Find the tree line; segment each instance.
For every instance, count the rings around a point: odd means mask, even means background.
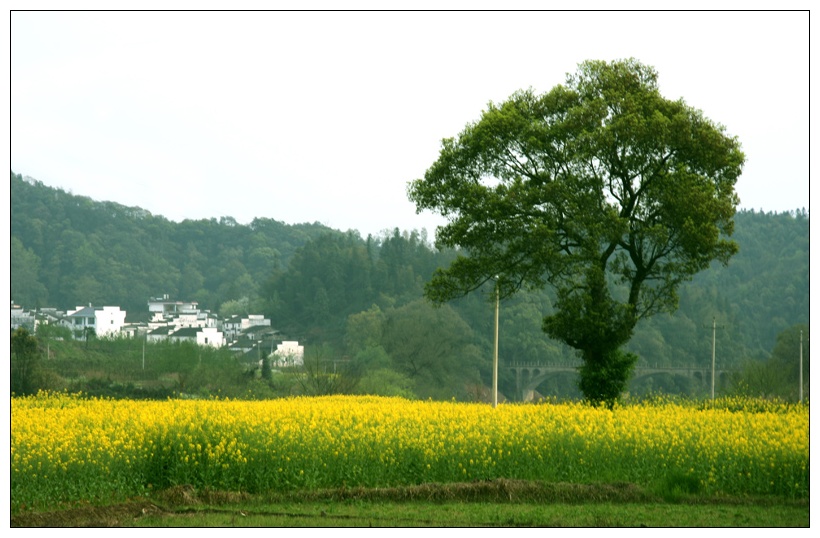
[[[27,308],[41,306],[72,307],[78,304],[119,305],[128,311],[129,322],[147,315],[147,298],[164,292],[181,299],[198,300],[202,309],[264,313],[282,334],[306,344],[308,358],[318,365],[356,370],[359,389],[424,397],[468,397],[490,384],[493,325],[493,289],[490,283],[476,292],[434,308],[424,297],[424,287],[438,268],[448,266],[460,253],[455,249],[436,249],[424,231],[393,230],[363,239],[356,231],[341,232],[316,224],[287,225],[271,219],[258,219],[246,226],[226,218],[175,223],[141,210],[73,195],[11,173],[11,299]],[[679,288],[679,309],[671,314],[659,314],[637,328],[626,349],[638,356],[638,365],[705,365],[711,360],[711,322],[717,319],[717,361],[725,367],[742,368],[749,362],[762,369],[775,355],[779,336],[808,321],[809,217],[805,209],[787,213],[740,211],[734,217],[738,252],[726,267],[715,266],[700,273]],[[568,362],[576,359],[573,349],[541,332],[542,318],[554,311],[556,296],[552,290],[526,290],[501,301],[499,354],[501,365],[499,389],[512,397],[516,380],[502,367],[509,362]],[[689,393],[701,390],[687,379],[664,378],[629,387],[634,392],[654,390]],[[544,395],[578,395],[572,380],[551,380],[538,389]]]

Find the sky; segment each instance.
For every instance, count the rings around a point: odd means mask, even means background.
[[[438,156],[442,138],[455,137],[468,123],[476,121],[489,102],[501,103],[519,88],[548,92],[586,59],[611,60],[632,57],[657,69],[661,94],[670,99],[681,98],[738,137],[748,161],[736,186],[741,208],[780,212],[809,206],[809,13],[805,11],[613,11],[491,11],[223,12],[12,11],[10,15],[10,170],[77,195],[139,207],[174,221],[231,216],[244,225],[260,216],[288,223],[318,222],[339,230],[378,235],[387,230],[426,230],[432,238],[443,217],[427,212],[418,214],[406,195],[407,183],[422,176]]]

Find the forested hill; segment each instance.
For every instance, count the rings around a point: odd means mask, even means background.
[[[423,233],[396,230],[380,238],[363,238],[315,224],[290,225],[264,217],[242,226],[229,217],[176,223],[138,208],[76,196],[11,173],[11,289],[13,301],[27,308],[50,306],[65,309],[81,304],[118,305],[127,310],[129,321],[147,317],[147,298],[166,293],[178,299],[199,301],[201,308],[223,312],[240,307],[268,315],[279,330],[314,341],[328,341],[350,353],[349,316],[358,314],[382,325],[372,334],[387,335],[392,314],[408,328],[430,313],[419,306],[424,284],[437,267],[447,265],[455,253],[435,251]],[[726,268],[717,265],[680,288],[680,308],[674,315],[661,315],[640,324],[629,347],[646,362],[676,364],[709,361],[711,351],[711,324],[716,319],[718,354],[727,362],[768,356],[780,331],[809,320],[809,216],[804,210],[780,214],[745,211],[736,214],[734,238],[741,249]],[[502,304],[500,356],[505,360],[551,360],[569,357],[569,351],[544,337],[540,319],[551,310],[552,294],[548,291],[521,293]],[[452,316],[451,330],[465,332],[464,338],[481,350],[490,348],[492,313],[484,292],[448,304],[444,313]],[[390,342],[376,342],[390,352]]]
[[[258,218],[248,225],[239,225],[230,217],[176,223],[137,207],[128,207],[112,202],[97,202],[87,197],[74,195],[11,172],[11,299],[26,308],[49,306],[63,309],[82,304],[117,305],[128,311],[130,317],[144,311],[147,317],[147,299],[167,293],[174,298],[199,301],[201,308],[214,310],[225,301],[255,294],[259,283],[265,281],[273,271],[285,265],[297,249],[322,234],[338,233],[318,223],[289,225],[269,218]]]
[[[734,238],[740,249],[726,268],[714,263],[711,269],[700,273],[681,288],[679,309],[672,315],[657,316],[638,329],[632,343],[642,357],[657,356],[651,351],[665,345],[668,352],[661,354],[673,363],[694,359],[698,361],[708,360],[711,354],[712,322],[716,324],[717,354],[735,363],[746,358],[766,358],[772,350],[778,334],[797,324],[808,324],[810,307],[809,284],[809,214],[803,209],[781,214],[746,211],[736,213]]]

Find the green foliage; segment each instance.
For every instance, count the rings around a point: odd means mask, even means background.
[[[409,399],[414,399],[418,396],[413,392],[414,383],[412,379],[405,375],[390,368],[368,369],[357,385],[354,393],[364,395],[389,396],[401,397]]]
[[[807,215],[801,211],[777,214],[741,210],[735,217],[736,231],[734,235],[739,246],[739,252],[725,269],[704,271],[679,288],[680,306],[674,314],[659,314],[638,325],[626,349],[639,355],[642,365],[709,365],[711,358],[711,319],[716,318],[720,327],[716,335],[718,367],[738,369],[749,363],[757,364],[767,361],[779,333],[797,324],[805,324],[809,318],[809,223]]]
[[[798,401],[800,397],[801,367],[802,362],[803,397],[807,399],[809,394],[810,365],[809,356],[809,326],[805,324],[798,324],[781,332],[769,358],[764,362],[752,360],[746,362],[734,383],[734,392],[746,396],[772,398],[781,398],[787,401]]]
[[[270,219],[258,219],[246,226],[215,219],[172,223],[143,211],[72,195],[11,174],[12,297],[27,309],[38,305],[62,307],[97,302],[123,306],[130,322],[147,318],[145,298],[166,292],[199,302],[201,307],[244,313],[264,313],[283,337],[311,346],[332,345],[335,360],[348,357],[362,384],[370,373],[386,369],[408,378],[403,355],[394,349],[387,353],[383,330],[388,317],[423,296],[424,285],[439,267],[447,267],[466,250],[431,247],[424,232],[393,231],[365,239],[314,225],[287,226]],[[740,249],[725,269],[703,271],[678,287],[679,307],[673,314],[662,313],[641,320],[620,350],[638,355],[638,366],[707,366],[711,363],[712,319],[717,318],[717,368],[730,369],[767,365],[780,333],[809,320],[809,218],[805,210],[779,214],[743,210],[736,214],[734,235]],[[259,370],[246,376],[244,365],[231,365],[231,374],[210,368],[207,353],[199,370],[197,352],[164,344],[146,346],[146,368],[142,369],[142,340],[98,339],[73,343],[63,327],[39,324],[37,331],[40,350],[51,358],[40,361],[42,375],[36,384],[44,388],[92,389],[102,394],[164,397],[180,389],[179,380],[193,393],[262,398],[292,394],[300,388],[293,374],[277,372],[264,383]],[[464,349],[444,356],[441,372],[416,377],[410,390],[420,396],[473,398],[462,388],[469,383],[486,387],[491,383],[494,295],[491,281],[472,294],[450,301],[448,317],[463,320],[468,329],[457,336]],[[517,294],[501,299],[499,392],[516,400],[516,378],[506,364],[535,362],[566,363],[576,359],[572,348],[541,331],[544,318],[556,314],[560,299],[554,289],[521,287]],[[656,391],[703,396],[709,387],[685,377],[668,375],[629,380],[628,391],[633,395]],[[545,380],[536,393],[564,398],[578,398],[576,377],[569,374]],[[435,308],[419,309],[413,317],[432,320],[407,324],[405,331],[416,330],[419,342],[437,325]],[[796,397],[798,371],[793,369],[787,386],[793,395],[777,390],[757,390],[753,393]],[[786,371],[773,363],[758,377],[770,382]],[[609,290],[612,301],[621,300],[627,289],[614,286]],[[808,333],[806,329],[804,376],[808,395]],[[798,348],[794,346],[789,367],[796,368]],[[313,319],[313,313],[324,313],[321,325]]]
[[[349,354],[354,355],[360,352],[380,345],[382,338],[382,334],[385,317],[379,306],[374,304],[370,309],[348,316],[344,340],[346,348]]]
[[[51,339],[70,339],[72,335],[71,329],[63,325],[55,324],[39,323],[35,331],[37,338],[43,341],[47,341]]]
[[[264,358],[262,361],[261,374],[261,378],[266,381],[270,381],[272,378],[272,370],[269,358]]]
[[[667,502],[679,502],[682,498],[695,496],[701,492],[701,478],[689,473],[684,472],[676,469],[668,472],[657,486],[658,492]]]
[[[319,396],[339,394],[351,394],[358,383],[361,372],[351,367],[348,361],[342,361],[334,360],[335,352],[328,346],[321,346],[304,355],[304,369],[296,372],[294,378],[298,386],[298,394],[313,396]]]
[[[296,334],[309,328],[312,334],[326,339],[336,337],[342,332],[338,324],[339,318],[362,310],[372,298],[369,292],[370,261],[365,247],[356,235],[325,234],[298,250],[290,261],[288,271],[276,272],[263,287],[262,296],[265,301],[273,323],[290,334]]]
[[[544,329],[552,336],[579,350],[588,366],[580,372],[597,380],[581,383],[585,388],[599,387],[605,371],[617,370],[621,391],[627,378],[615,367],[628,364],[616,350],[628,341],[638,320],[662,312],[673,312],[678,303],[677,288],[716,260],[726,265],[738,246],[725,238],[733,233],[733,217],[738,200],[733,189],[745,159],[737,140],[682,101],[668,101],[658,92],[656,71],[633,60],[607,62],[585,61],[566,83],[543,95],[521,90],[499,105],[490,103],[478,122],[467,125],[457,138],[444,139],[439,157],[422,178],[410,183],[408,194],[419,210],[433,210],[449,217],[449,223],[438,229],[437,244],[465,250],[447,269],[438,269],[424,291],[429,298],[440,303],[476,290],[495,277],[504,298],[526,286],[541,287],[548,283],[557,290],[556,312],[545,319]],[[584,395],[589,399],[619,391],[617,386]]]
[[[11,295],[19,304],[34,307],[46,306],[48,297],[47,288],[37,279],[40,271],[40,258],[30,249],[25,247],[18,237],[12,237],[10,243],[10,259]]]
[[[41,388],[38,384],[38,377],[40,373],[40,353],[37,340],[27,329],[20,327],[11,334],[11,394],[23,396],[34,394]]]
[[[618,350],[613,350],[600,355],[588,355],[580,369],[579,388],[587,400],[595,404],[603,403],[611,409],[626,387],[634,365],[638,359],[636,355]]]
[[[115,304],[134,314],[144,311],[147,299],[162,293],[199,301],[201,308],[215,310],[224,303],[247,296],[253,301],[259,287],[275,269],[281,268],[299,248],[311,239],[332,230],[318,224],[286,225],[271,219],[256,219],[248,225],[239,225],[230,217],[175,223],[137,207],[128,207],[112,202],[98,202],[53,188],[11,172],[12,298],[27,307],[87,304]]]
[[[198,346],[190,342],[146,342],[142,338],[108,337],[90,340],[87,346],[84,340],[44,338],[38,334],[40,350],[50,347],[50,359],[40,361],[40,388],[81,392],[90,395],[142,399],[164,399],[172,395],[186,394],[201,396],[245,397],[250,379],[246,374],[246,368],[226,349],[215,349],[209,346]]]
[[[490,481],[383,488],[341,488],[319,493],[313,491],[269,492],[259,495],[210,491],[181,486],[153,493],[154,500],[144,500],[144,513],[133,518],[135,503],[112,504],[108,498],[104,505],[46,512],[18,512],[12,504],[11,527],[46,526],[50,528],[79,528],[99,525],[101,521],[115,521],[122,527],[162,528],[228,528],[232,527],[275,528],[373,527],[428,528],[598,528],[713,528],[723,525],[735,528],[789,528],[810,526],[810,503],[767,499],[739,499],[701,494],[694,498],[698,508],[687,502],[662,502],[645,489],[631,484],[558,484],[520,480],[499,479]],[[152,509],[158,504],[163,506],[162,512]]]
[[[361,350],[352,359],[354,366],[358,372],[365,373],[370,370],[373,370],[391,367],[392,363],[390,357],[379,342],[374,345]]]
[[[480,350],[471,343],[474,339],[470,328],[453,309],[446,305],[436,308],[421,300],[417,300],[387,313],[382,330],[382,345],[392,360],[392,365],[395,370],[413,380],[415,393],[424,398],[448,399],[452,398],[467,399],[466,386],[479,380],[478,368],[482,359]]]
[[[241,315],[246,315],[256,312],[252,312],[249,298],[246,295],[238,299],[232,299],[225,302],[219,307],[218,313],[221,318],[226,319],[236,315],[243,316]]]

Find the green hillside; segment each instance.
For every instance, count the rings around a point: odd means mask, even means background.
[[[141,209],[74,195],[11,172],[11,298],[26,309],[49,306],[64,310],[80,304],[117,305],[128,311],[128,322],[147,318],[147,299],[162,294],[198,302],[201,308],[220,313],[242,309],[265,314],[279,331],[333,357],[349,359],[368,371],[390,377],[390,387],[407,387],[417,396],[466,395],[467,386],[489,385],[494,311],[488,289],[435,309],[422,299],[423,286],[436,268],[450,263],[456,252],[436,250],[423,231],[394,231],[383,236],[363,238],[355,232],[344,233],[318,224],[286,224],[270,218],[258,218],[246,226],[227,217],[176,223]],[[639,365],[705,365],[711,360],[713,319],[716,325],[716,356],[722,368],[738,368],[750,360],[768,360],[781,333],[809,320],[809,214],[801,210],[782,214],[742,211],[735,216],[735,236],[740,250],[727,267],[714,266],[681,287],[679,309],[673,315],[660,315],[640,323],[628,348],[640,356]],[[541,330],[541,319],[552,310],[551,290],[526,291],[501,303],[499,355],[501,363],[573,361],[572,351],[546,337]],[[539,387],[541,393],[572,393],[565,380]],[[501,373],[500,390],[513,391],[514,377],[506,370]],[[664,382],[664,390],[692,391],[692,387],[679,380]]]

